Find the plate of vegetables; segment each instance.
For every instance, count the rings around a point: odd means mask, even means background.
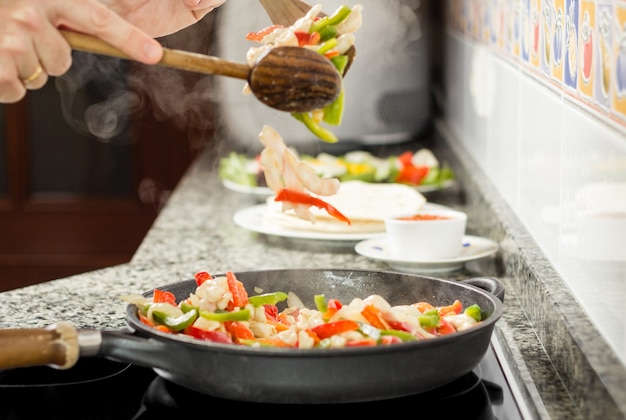
[[[440,163],[430,149],[423,148],[416,151],[407,151],[399,155],[392,155],[385,157],[375,156],[369,152],[359,150],[336,156],[328,153],[321,153],[315,156],[302,154],[299,159],[313,167],[320,177],[335,177],[341,181],[354,180],[377,183],[400,183],[414,186],[419,192],[424,193],[453,187],[456,183],[455,173],[447,163]],[[225,187],[231,190],[254,195],[262,200],[274,194],[267,186],[258,155],[251,158],[243,154],[235,152],[231,152],[219,161],[219,175]]]

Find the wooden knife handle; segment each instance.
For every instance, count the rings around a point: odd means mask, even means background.
[[[77,330],[69,322],[60,322],[44,328],[18,329],[10,329],[0,330],[0,369],[49,365],[59,369],[68,369],[75,365],[80,355],[80,349]]]
[[[215,74],[247,80],[251,69],[247,64],[236,63],[220,58],[186,51],[163,48],[164,53],[159,65],[190,71],[207,74]],[[61,30],[62,34],[73,49],[88,52],[132,60],[128,55],[119,49],[98,38],[81,33],[65,30]]]

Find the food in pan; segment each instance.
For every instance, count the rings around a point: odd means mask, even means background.
[[[318,4],[313,6],[305,15],[290,26],[272,25],[257,32],[249,33],[246,38],[262,45],[250,48],[247,54],[247,61],[251,65],[270,49],[279,46],[298,46],[303,48],[312,49],[327,57],[335,66],[342,76],[350,58],[345,54],[355,43],[355,33],[362,25],[362,5],[356,5],[351,8],[342,4],[331,16],[320,16],[322,6]],[[321,124],[334,125],[339,125],[342,119],[344,98],[345,93],[343,87],[338,97],[332,103],[321,109],[308,113],[292,113],[293,117],[304,124],[314,135],[327,142],[337,142],[337,138],[331,130],[326,128]],[[249,92],[249,86],[243,92]]]
[[[445,306],[434,306],[425,301],[392,306],[381,296],[376,294],[346,302],[321,294],[314,296],[316,308],[306,308],[298,296],[288,291],[267,292],[255,290],[256,294],[249,296],[242,282],[231,272],[215,277],[204,271],[195,274],[197,289],[179,303],[171,292],[155,289],[151,298],[140,295],[124,296],[124,300],[136,306],[140,321],[165,333],[184,334],[198,339],[216,342],[259,347],[263,346],[297,348],[332,348],[385,345],[435,338],[472,328],[482,321],[481,308],[476,304],[464,308],[458,299]],[[278,305],[285,305],[284,309],[280,310]]]

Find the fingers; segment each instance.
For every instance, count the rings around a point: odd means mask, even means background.
[[[157,63],[162,57],[163,51],[161,45],[151,37],[96,0],[55,0],[55,7],[60,23],[64,23],[72,30],[96,36],[120,49],[133,59],[148,64]]]
[[[183,0],[184,5],[191,10],[205,9],[209,9],[209,11],[223,4],[227,0]]]
[[[21,100],[29,89],[39,89],[45,85],[49,76],[59,76],[67,72],[72,63],[71,48],[58,29],[65,28],[97,36],[119,48],[135,60],[149,64],[157,63],[162,58],[162,48],[158,42],[125,20],[96,0],[0,0],[0,103],[12,103]]]
[[[191,11],[192,11],[196,19],[199,20],[211,11],[225,3],[226,0],[183,0],[183,4]]]
[[[9,5],[5,2],[0,0],[0,103],[11,103],[16,102],[23,98],[27,89],[39,89],[47,82],[48,76],[46,71],[45,64],[41,63],[37,54],[35,46],[35,36],[42,27],[41,23],[44,21],[33,8],[23,6],[21,1],[16,0]]]

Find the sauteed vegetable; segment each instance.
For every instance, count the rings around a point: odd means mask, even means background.
[[[272,25],[257,32],[250,32],[245,39],[263,44],[249,50],[247,55],[248,63],[252,65],[263,54],[269,49],[279,46],[297,46],[314,50],[327,57],[335,66],[340,74],[344,73],[348,60],[346,53],[355,43],[355,33],[362,24],[361,5],[350,7],[342,5],[332,15],[320,17],[322,5],[314,5],[307,14],[288,27],[280,25]],[[322,126],[322,122],[329,125],[339,125],[342,119],[344,102],[344,89],[332,103],[321,109],[308,113],[292,113],[293,117],[304,124],[314,135],[327,142],[338,142],[337,136],[328,129]]]
[[[424,189],[441,187],[455,180],[455,174],[446,162],[441,163],[429,149],[423,148],[415,151],[408,150],[399,155],[391,155],[384,157],[377,157],[363,150],[356,150],[337,156],[326,153],[321,153],[316,156],[294,153],[301,161],[311,166],[320,177],[337,177],[340,181],[357,180],[376,183],[402,183]],[[262,187],[267,186],[264,173],[259,161],[259,155],[250,160],[245,154],[231,152],[219,161],[219,174],[221,178],[235,183],[252,187]]]
[[[459,299],[444,306],[435,306],[425,301],[392,306],[382,296],[374,295],[345,302],[321,294],[314,296],[315,308],[306,308],[300,298],[291,292],[267,292],[259,290],[249,296],[242,282],[231,272],[215,277],[205,271],[195,273],[196,290],[178,303],[171,292],[155,289],[151,298],[140,295],[132,295],[121,297],[136,306],[140,320],[145,324],[167,333],[188,335],[201,340],[257,347],[263,346],[297,348],[329,348],[386,345],[418,340],[431,339],[471,328],[481,322],[481,308],[475,304],[464,308]],[[286,306],[281,311],[278,305]]]

